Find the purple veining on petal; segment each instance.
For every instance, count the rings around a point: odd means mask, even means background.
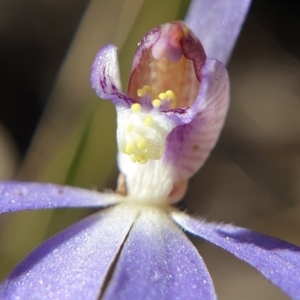
[[[164,159],[175,165],[178,170],[177,179],[179,181],[187,179],[193,175],[204,163],[215,144],[219,136],[222,127],[224,123],[229,103],[229,82],[227,73],[222,63],[216,60],[208,59],[202,70],[202,81],[198,97],[192,107],[187,109],[182,113],[178,114],[177,110],[166,112],[169,117],[173,118],[177,124],[184,124],[174,128],[167,138]]]
[[[215,58],[221,61],[225,64],[227,63],[240,31],[248,10],[251,0],[243,0],[239,1],[233,0],[219,0],[199,1],[192,1],[192,2],[185,20],[186,24],[190,27],[203,44],[207,57],[211,58]]]
[[[117,48],[113,45],[108,45],[102,48],[98,53],[92,66],[91,81],[92,86],[95,90],[96,94],[101,98],[111,100],[115,105],[129,107],[136,101],[127,96],[120,91],[121,87],[119,75],[119,72],[117,56]]]
[[[7,181],[9,182],[0,182],[0,213],[14,212],[24,210],[32,210],[53,208],[66,207],[103,207],[115,204],[121,201],[121,196],[114,194],[104,194],[94,191],[90,191],[85,189],[63,186],[45,183],[37,183],[15,182]]]
[[[168,114],[168,113],[177,115],[177,114],[181,115],[182,114],[187,114],[187,111],[191,108],[187,107],[182,107],[184,108],[177,108],[165,111],[161,111],[163,112],[167,114]]]
[[[105,90],[107,86],[106,81],[106,75],[105,77],[106,72],[106,68],[104,65],[102,72],[102,76],[100,78],[100,83],[103,90]]]
[[[182,228],[192,234],[202,238],[228,251],[240,259],[248,263],[259,271],[269,280],[286,294],[293,299],[300,299],[300,247],[294,245],[278,239],[243,228],[231,225],[223,224],[208,223],[200,219],[193,218],[185,214],[178,212],[173,212],[171,215],[175,222],[179,224]]]
[[[109,269],[117,254],[136,217],[137,213],[133,207],[124,207],[120,206],[97,213],[79,222],[53,237],[40,246],[25,258],[0,285],[0,298],[13,300],[22,299],[76,299],[81,300],[98,299],[99,293]]]
[[[194,34],[190,29],[186,38],[181,42],[182,48],[183,54],[184,52],[185,57],[193,61],[195,72],[197,78],[201,83],[202,78],[201,74],[203,65],[205,64],[206,58],[206,54],[201,42]]]
[[[170,219],[164,212],[158,209],[146,208],[141,214],[133,226],[124,245],[109,285],[103,297],[103,300],[138,300],[142,299],[153,300],[162,299],[160,300],[179,299],[189,300],[198,299],[216,299],[216,296],[211,278],[202,259],[193,245],[182,232]]]

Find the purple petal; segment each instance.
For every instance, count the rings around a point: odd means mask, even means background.
[[[0,299],[9,299],[13,300],[22,299],[82,299],[86,300],[98,298],[106,276],[137,214],[135,209],[126,207],[121,206],[119,207],[111,208],[93,215],[76,224],[55,236],[47,241],[34,251],[19,265],[14,270],[4,281],[0,287]]]
[[[197,35],[204,47],[207,57],[215,58],[226,64],[229,58],[247,13],[251,0],[242,0],[238,1],[234,0],[212,0],[206,1],[194,0],[189,9],[185,22],[193,31]]]
[[[248,263],[259,271],[269,280],[286,294],[293,299],[300,299],[300,247],[294,245],[278,239],[243,228],[231,225],[222,224],[208,223],[202,220],[193,218],[185,214],[178,212],[173,212],[172,217],[183,229],[216,245],[228,251],[240,259]]]
[[[102,48],[98,53],[96,57],[92,67],[91,80],[91,84],[95,91],[98,96],[103,99],[108,99],[112,101],[115,105],[120,105],[128,107],[135,101],[131,99],[120,91],[121,88],[117,55],[117,48],[113,45],[108,45]]]
[[[124,245],[111,281],[104,295],[103,300],[113,300],[126,299],[135,300],[141,299],[154,300],[183,299],[187,300],[196,299],[216,299],[216,296],[211,278],[202,259],[195,248],[183,233],[170,219],[162,210],[151,208],[150,207],[143,211],[130,232],[129,236]]]
[[[52,208],[73,207],[103,207],[120,202],[121,197],[115,194],[104,194],[97,192],[83,189],[44,183],[9,182],[0,182],[0,213],[13,212],[23,210],[31,210]]]
[[[169,135],[167,139],[165,154],[165,158],[171,163],[176,166],[177,172],[176,181],[186,180],[199,170],[205,161],[216,143],[224,123],[229,103],[229,82],[227,72],[223,64],[216,60],[208,59],[205,64],[202,70],[202,80],[199,94],[195,102],[191,108],[191,112],[181,114],[181,119],[189,118],[189,113],[193,118],[190,123],[176,127]]]

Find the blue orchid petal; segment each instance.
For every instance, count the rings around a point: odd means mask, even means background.
[[[185,22],[194,32],[203,44],[207,57],[211,58],[215,58],[221,61],[225,64],[227,63],[236,41],[247,13],[251,0],[242,0],[238,1],[234,0],[203,0],[205,1],[196,0],[191,3]]]
[[[136,209],[132,208],[129,209],[121,205],[95,214],[74,225],[50,239],[35,250],[16,267],[0,286],[0,299],[9,299],[13,300],[22,299],[73,299],[94,300],[98,299],[101,288],[103,285],[110,267],[113,262],[137,215]]]
[[[300,299],[300,247],[291,244],[281,240],[243,228],[232,225],[224,224],[208,223],[203,220],[194,218],[179,212],[173,212],[172,217],[182,228],[192,234],[202,238],[228,251],[240,259],[246,262],[261,272],[264,276],[285,293],[293,299]]]
[[[16,182],[6,181],[8,182],[0,182],[0,213],[14,212],[24,210],[32,210],[52,208],[71,207],[103,207],[120,202],[121,197],[115,194],[106,194],[79,188],[76,188],[45,183],[38,183]]]
[[[181,299],[188,300],[197,299],[216,299],[216,296],[211,278],[202,259],[193,245],[178,227],[174,224],[166,213],[162,209],[148,208],[143,211],[131,230],[122,250],[110,283],[103,297],[103,300],[138,300],[142,299],[153,300],[161,299],[159,300]]]

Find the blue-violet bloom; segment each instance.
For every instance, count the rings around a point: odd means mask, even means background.
[[[288,243],[250,230],[231,225],[212,223],[188,215],[171,206],[182,199],[187,187],[188,180],[203,164],[215,144],[224,121],[229,101],[229,81],[224,65],[227,61],[250,1],[216,1],[194,1],[186,21],[196,34],[181,21],[162,25],[148,32],[139,44],[135,55],[127,93],[121,93],[116,48],[110,44],[99,51],[93,66],[91,80],[93,88],[101,98],[110,99],[116,106],[118,123],[117,136],[119,151],[118,160],[120,171],[117,193],[104,193],[50,184],[7,182],[0,183],[0,212],[5,213],[14,211],[63,207],[106,207],[46,241],[23,260],[0,285],[0,299],[101,299],[105,300],[132,299],[216,299],[213,282],[201,257],[182,230],[206,240],[226,250],[255,268],[291,298],[300,300],[300,248]],[[205,41],[203,47],[196,35]]]

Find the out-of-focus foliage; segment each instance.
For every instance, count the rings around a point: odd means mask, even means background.
[[[247,20],[229,65],[232,98],[226,125],[216,148],[200,172],[192,179],[184,204],[189,210],[214,220],[232,222],[259,230],[299,244],[299,199],[300,161],[299,157],[300,115],[299,97],[300,61],[294,57],[254,18],[252,10]],[[57,182],[93,188],[114,187],[116,174],[115,161],[116,148],[115,133],[116,129],[114,107],[109,102],[98,100],[89,84],[90,67],[96,53],[101,46],[111,42],[117,44],[120,56],[120,68],[124,91],[126,86],[136,44],[146,31],[162,23],[183,17],[188,4],[186,0],[114,0],[110,1],[92,0],[84,13],[81,8],[82,19],[72,42],[56,79],[41,121],[19,174],[19,179]],[[48,236],[90,212],[82,210],[62,210],[58,212],[27,212],[4,216],[0,220],[0,277],[4,276],[26,253]],[[252,299],[286,299],[278,291],[248,267],[215,248],[201,243],[199,248],[213,276],[219,299]],[[268,19],[272,18],[273,0],[268,11],[260,11],[259,17],[268,12]],[[21,5],[38,7],[38,2],[31,0]],[[268,1],[254,0],[254,12],[260,9],[259,3]],[[58,12],[61,4],[67,5],[68,1],[55,1]],[[26,10],[18,11],[20,3],[14,1],[19,15],[26,14]],[[43,20],[37,19],[37,26]],[[227,273],[230,264],[231,274]]]
[[[2,125],[0,122],[0,180],[5,179],[13,178],[17,169],[18,159],[17,151],[11,136],[10,135],[7,131]]]

